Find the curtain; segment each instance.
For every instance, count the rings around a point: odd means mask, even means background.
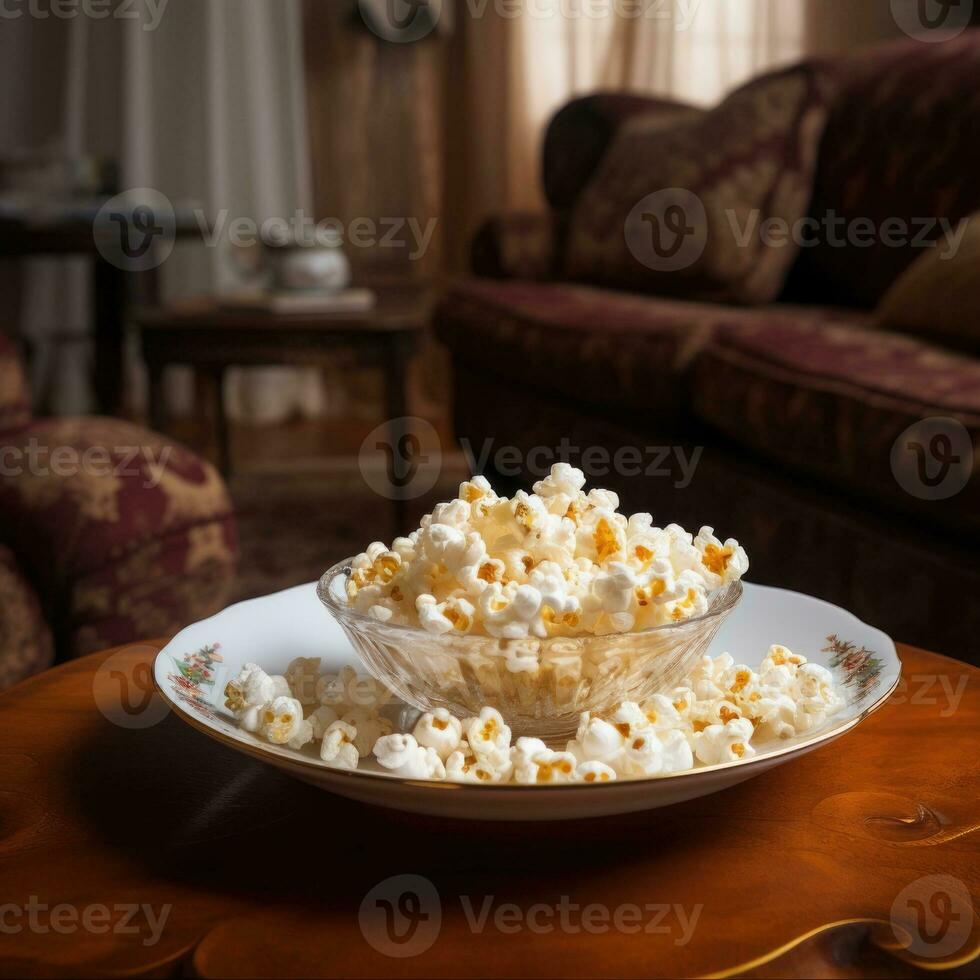
[[[633,6],[644,11],[643,16],[627,16],[630,5],[619,0],[535,0],[518,6],[521,16],[503,16],[490,4],[479,17],[467,16],[468,3],[457,4],[456,28],[450,46],[446,85],[450,93],[442,151],[446,164],[444,199],[446,254],[450,271],[464,273],[467,245],[478,224],[494,211],[542,208],[539,168],[541,142],[549,117],[571,97],[599,89],[623,89],[672,96],[703,104],[711,103],[734,86],[769,66],[799,57],[805,52],[806,0],[673,0],[669,4],[643,0]]]
[[[313,202],[302,46],[302,9],[300,0],[210,0],[170,5],[155,32],[132,30],[126,32],[122,63],[125,96],[122,158],[124,186],[159,188],[174,201],[195,201],[214,222],[241,216],[260,222],[273,217],[290,219],[298,209],[310,215]],[[317,415],[322,407],[322,392],[317,371],[273,367],[229,372],[226,395],[230,417],[270,423],[295,413]],[[164,297],[240,289],[243,280],[228,242],[220,239],[216,247],[177,246],[163,269]]]
[[[199,207],[210,217],[290,218],[296,210],[312,211],[311,161],[303,65],[301,0],[207,0],[167,5],[154,30],[144,30],[139,20],[115,18],[19,18],[4,23],[0,77],[17,98],[4,101],[1,153],[46,150],[67,155],[92,154],[117,160],[122,188],[153,187],[179,205]],[[39,260],[28,262],[22,280],[23,334],[40,339],[67,327],[78,334],[87,328],[88,278],[84,261]],[[323,403],[317,372],[271,368],[230,372],[227,396],[232,416],[269,421],[294,413],[317,414]],[[163,298],[238,288],[243,284],[229,245],[223,238],[214,248],[181,242],[161,269]],[[56,410],[79,412],[90,407],[82,358],[74,358],[72,374],[65,379]],[[193,386],[185,372],[174,372],[169,391],[171,408],[184,413],[192,408]],[[139,372],[133,369],[130,387],[140,402]]]
[[[358,6],[306,0],[306,49],[318,216],[376,215],[383,206],[392,214],[439,220],[434,246],[420,262],[376,251],[352,256],[357,267],[398,268],[403,274],[423,276],[465,272],[467,249],[474,230],[490,213],[543,207],[539,178],[540,143],[548,118],[569,98],[599,88],[630,89],[710,103],[733,86],[773,64],[798,57],[805,51],[806,0],[635,0],[644,16],[627,16],[627,0],[526,0],[509,4],[455,0],[450,29],[407,44],[383,42],[352,15]]]
[[[0,36],[0,83],[7,97],[0,101],[0,153],[5,159],[30,157],[39,154],[61,157],[77,148],[83,137],[73,115],[78,79],[78,52],[87,37],[88,25],[83,18],[42,20],[25,16],[5,21]],[[48,403],[57,412],[74,413],[89,409],[91,400],[86,371],[91,354],[86,344],[89,274],[85,259],[41,259],[0,263],[3,291],[6,302],[4,329],[26,340],[32,351],[32,383],[37,401]]]

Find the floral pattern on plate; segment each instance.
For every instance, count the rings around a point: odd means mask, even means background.
[[[215,685],[215,677],[219,665],[223,664],[223,656],[219,653],[220,643],[211,643],[179,658],[170,656],[177,671],[168,674],[167,679],[176,698],[197,713],[213,721],[219,720],[208,701],[208,696]]]
[[[822,648],[822,652],[831,654],[828,666],[842,674],[842,685],[849,691],[849,703],[853,704],[861,700],[874,689],[883,668],[883,661],[870,650],[849,641],[841,640],[837,634],[832,634],[827,637],[828,645]]]

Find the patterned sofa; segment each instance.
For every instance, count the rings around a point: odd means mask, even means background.
[[[943,218],[953,225],[980,209],[980,33],[973,31],[941,44],[889,43],[840,62],[802,65],[758,79],[712,111],[634,96],[603,94],[577,99],[558,112],[546,133],[542,168],[549,213],[505,215],[490,220],[474,239],[474,278],[453,285],[437,313],[437,332],[453,354],[457,432],[484,470],[501,482],[527,481],[547,458],[534,448],[593,447],[593,473],[623,447],[638,448],[647,467],[610,465],[594,482],[615,487],[628,505],[692,526],[707,522],[745,542],[753,562],[750,579],[810,592],[841,604],[903,640],[977,662],[980,624],[980,477],[980,323],[965,324],[962,342],[883,328],[877,306],[923,249],[873,237],[831,243],[828,235],[779,255],[752,246],[727,252],[718,221],[748,201],[765,217],[869,219],[879,231],[889,219]],[[679,271],[644,259],[644,240],[632,240],[630,203],[668,187],[694,190],[704,206],[707,248]],[[955,452],[964,485],[942,499],[909,481],[908,427],[935,416],[959,427]],[[502,472],[494,451],[510,445],[521,449],[525,473]],[[666,220],[655,200],[643,222]],[[678,461],[698,460],[689,480]]]
[[[216,471],[186,450],[124,421],[103,418],[33,420],[22,364],[12,343],[0,333],[0,689],[60,660],[139,639],[167,635],[223,606],[234,578],[236,546],[232,505]]]

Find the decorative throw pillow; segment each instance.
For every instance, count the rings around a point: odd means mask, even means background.
[[[875,314],[877,325],[885,329],[916,334],[939,342],[980,352],[980,211],[961,221],[948,239],[941,239],[928,248],[898,277],[880,301]]]
[[[824,65],[805,63],[758,78],[733,92],[713,110],[676,119],[637,117],[624,125],[573,212],[566,271],[569,277],[609,286],[705,300],[753,304],[774,300],[799,249],[795,241],[811,195],[816,156],[828,104],[829,77]]]

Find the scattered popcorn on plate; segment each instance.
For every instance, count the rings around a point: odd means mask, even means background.
[[[404,778],[482,784],[513,783],[531,785],[604,782],[664,776],[705,765],[735,762],[755,756],[759,745],[810,733],[823,724],[845,704],[831,672],[782,646],[773,645],[757,669],[735,663],[731,656],[703,657],[676,688],[653,696],[642,704],[626,701],[607,713],[582,713],[576,737],[559,749],[534,736],[513,739],[511,730],[495,707],[485,707],[474,717],[459,720],[443,708],[415,715],[410,730],[396,732],[383,707],[396,703],[380,683],[347,667],[337,674],[320,674],[318,659],[296,658],[283,676],[269,676],[256,664],[246,664],[225,689],[225,706],[234,714],[241,728],[268,742],[297,749],[318,741],[321,761],[337,768],[355,769],[371,755],[382,768]]]
[[[708,610],[709,594],[741,578],[749,567],[746,553],[735,539],[719,540],[710,527],[702,527],[696,537],[675,524],[655,528],[650,513],[620,514],[618,495],[602,488],[584,492],[584,473],[565,463],[556,463],[547,478],[535,483],[531,494],[519,490],[513,498],[498,497],[482,475],[461,484],[458,499],[438,504],[417,530],[386,545],[376,541],[352,561],[346,599],[353,610],[389,624],[418,626],[432,634],[477,634],[506,640],[625,633],[703,615]]]

